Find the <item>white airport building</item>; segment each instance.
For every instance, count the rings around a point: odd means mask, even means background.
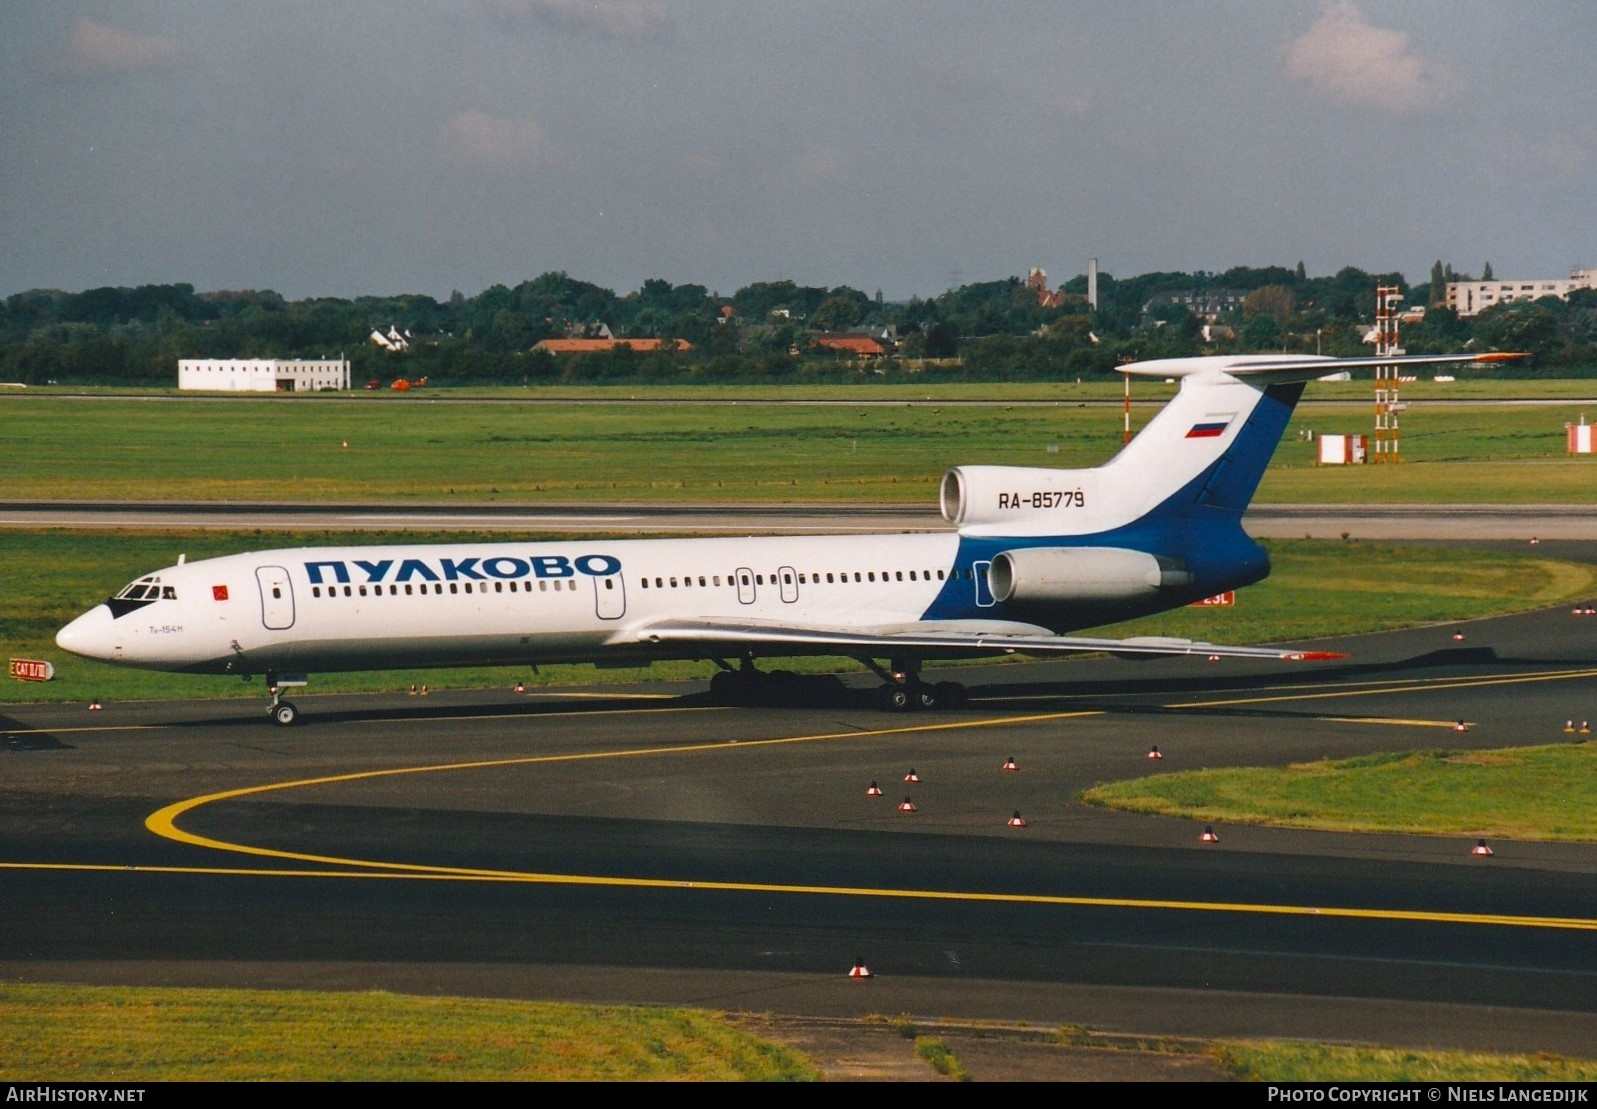
[[[1532,300],[1547,296],[1555,296],[1565,300],[1573,290],[1597,288],[1597,269],[1573,270],[1569,279],[1535,279],[1452,282],[1447,283],[1447,306],[1455,311],[1460,318],[1471,317],[1497,304],[1522,300]]]
[[[348,390],[350,386],[350,363],[346,360],[209,359],[180,359],[178,365],[178,388],[182,390],[269,392],[310,392],[326,390]]]

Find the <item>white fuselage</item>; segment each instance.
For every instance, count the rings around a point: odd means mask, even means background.
[[[118,664],[152,669],[244,673],[473,665],[711,656],[704,646],[650,643],[644,629],[654,621],[686,615],[703,620],[870,629],[915,623],[943,597],[942,607],[995,616],[978,575],[955,565],[960,543],[957,534],[923,534],[414,545],[264,550],[171,566],[141,580],[158,580],[161,597],[141,602],[106,602],[63,629],[58,642],[68,650]]]

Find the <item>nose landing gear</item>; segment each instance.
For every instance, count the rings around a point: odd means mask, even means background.
[[[268,670],[266,677],[271,699],[268,715],[277,725],[285,727],[293,725],[298,720],[299,710],[292,702],[282,699],[281,692],[283,687],[303,687],[308,685],[308,676],[301,674],[280,676]]]

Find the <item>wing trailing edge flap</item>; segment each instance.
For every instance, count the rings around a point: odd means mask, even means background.
[[[834,628],[754,622],[674,621],[651,622],[612,639],[610,645],[696,643],[734,648],[764,645],[783,648],[807,647],[843,654],[865,652],[892,655],[908,651],[959,653],[1015,653],[1038,654],[1107,652],[1122,655],[1170,656],[1193,655],[1302,661],[1346,658],[1345,654],[1284,647],[1239,647],[1168,637],[1105,638],[1056,635],[1043,627],[1021,623],[994,621],[928,621],[863,629]]]

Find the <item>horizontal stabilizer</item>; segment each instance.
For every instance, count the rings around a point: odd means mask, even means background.
[[[1495,363],[1527,357],[1524,353],[1490,352],[1472,354],[1375,356],[1348,358],[1312,355],[1220,355],[1150,360],[1130,363],[1117,367],[1118,372],[1129,375],[1174,378],[1217,373],[1239,378],[1257,377],[1272,382],[1306,381],[1349,370],[1387,366],[1409,366],[1468,363]]]

